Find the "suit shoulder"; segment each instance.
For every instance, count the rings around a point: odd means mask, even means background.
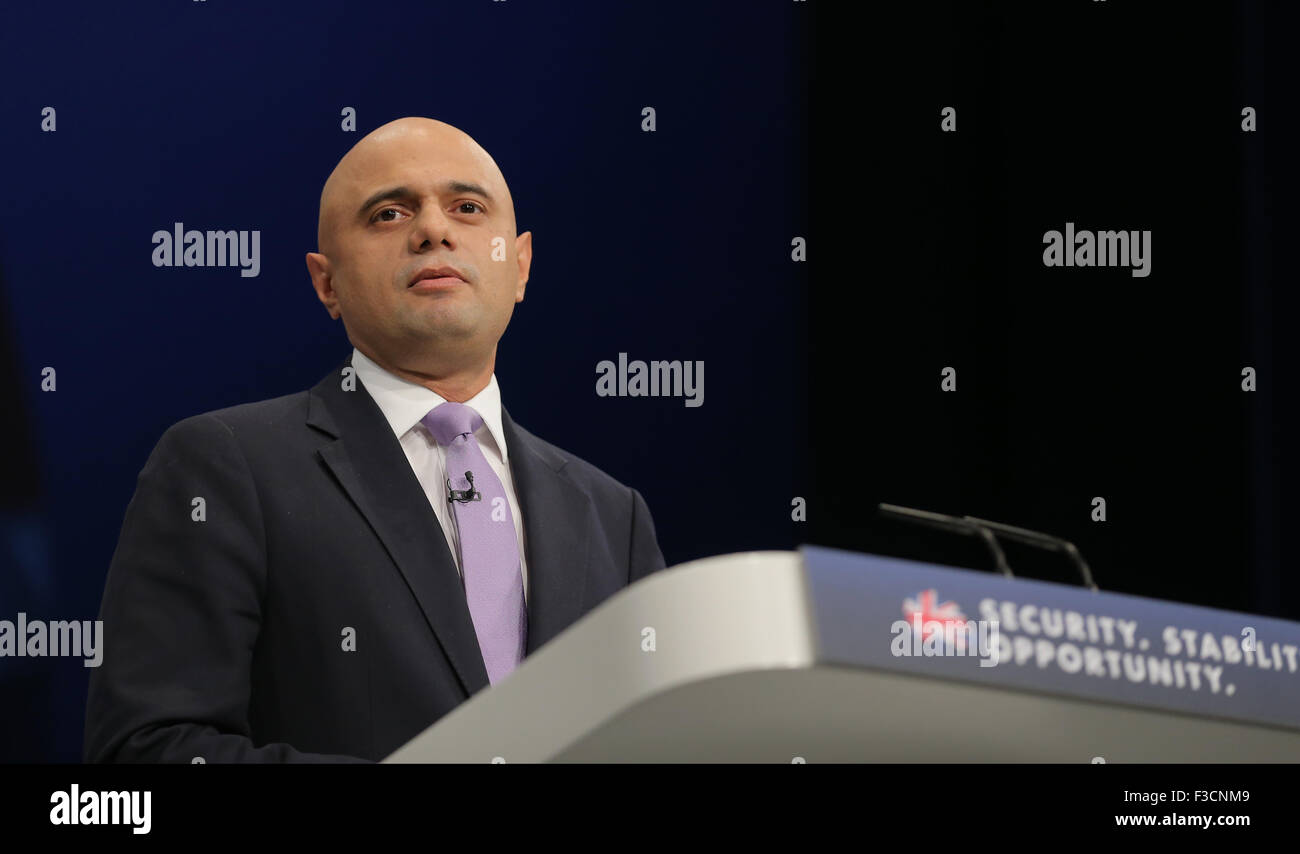
[[[591,490],[607,493],[619,493],[626,494],[631,491],[630,487],[615,478],[591,462],[581,457],[539,437],[515,423],[516,430],[545,457],[549,457],[552,461],[564,463],[563,471],[572,479]]]
[[[164,433],[158,444],[159,449],[164,450],[233,439],[241,443],[251,441],[255,443],[287,427],[301,426],[306,416],[309,392],[303,391],[279,397],[212,410],[187,417],[171,425]]]

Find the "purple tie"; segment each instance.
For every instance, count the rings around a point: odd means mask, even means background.
[[[469,608],[490,683],[495,683],[506,677],[522,660],[526,647],[527,616],[516,531],[505,489],[483,454],[473,434],[483,423],[482,417],[469,406],[449,401],[436,406],[421,421],[445,450],[447,482],[444,486],[451,500],[459,534],[463,580]]]

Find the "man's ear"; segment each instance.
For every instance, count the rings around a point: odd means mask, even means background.
[[[530,231],[518,235],[516,239],[516,252],[518,260],[519,272],[518,283],[516,289],[516,304],[524,299],[526,284],[529,277],[532,255],[532,236]]]
[[[329,260],[324,254],[308,252],[305,257],[314,290],[318,298],[333,319],[339,319],[342,315],[338,305],[337,294],[332,285],[332,272]]]

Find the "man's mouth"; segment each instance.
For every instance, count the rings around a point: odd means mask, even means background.
[[[463,275],[453,267],[446,266],[424,268],[417,272],[408,284],[408,288],[417,287],[446,286],[465,281]]]

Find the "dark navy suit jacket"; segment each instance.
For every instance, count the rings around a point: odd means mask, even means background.
[[[378,761],[489,684],[459,575],[442,529],[392,429],[362,383],[345,392],[340,376],[349,359],[309,391],[189,417],[165,431],[139,476],[107,577],[100,617],[104,622],[104,663],[90,674],[83,757],[92,762]],[[503,410],[503,427],[524,526],[529,581],[527,653],[531,653],[627,584],[665,567],[650,514],[639,492],[523,429]],[[347,631],[355,634],[355,652],[343,649]]]

